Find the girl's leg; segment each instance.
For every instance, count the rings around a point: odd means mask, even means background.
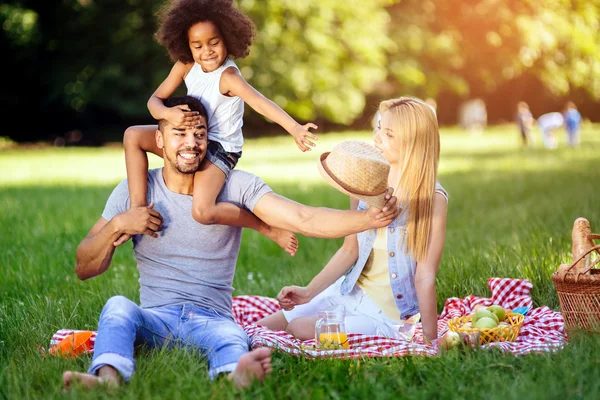
[[[231,203],[225,202],[216,203],[217,196],[221,191],[226,179],[224,172],[208,160],[204,159],[199,171],[195,174],[194,181],[193,204],[192,213],[195,220],[205,225],[218,224],[244,227],[252,229],[266,236],[275,242],[290,255],[294,256],[298,248],[298,241],[296,236],[291,232],[269,226],[262,221],[252,213]]]

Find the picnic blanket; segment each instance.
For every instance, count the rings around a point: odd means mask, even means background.
[[[256,324],[258,320],[279,310],[279,305],[275,299],[261,296],[235,296],[233,300],[233,314],[236,322],[242,326],[250,338],[252,348],[269,347],[297,356],[312,358],[349,358],[372,357],[390,357],[414,355],[433,356],[439,354],[440,350],[438,346],[424,343],[421,324],[417,324],[413,341],[357,334],[348,334],[349,349],[329,350],[310,349],[314,344],[314,339],[302,341],[283,331],[275,331]],[[530,293],[533,286],[530,281],[523,279],[499,278],[489,278],[488,285],[492,297],[486,298],[470,295],[464,298],[448,298],[442,312],[438,318],[438,332],[441,337],[447,330],[447,322],[452,318],[471,314],[476,306],[498,304],[507,309],[526,307],[530,309],[525,316],[523,325],[515,342],[496,342],[483,345],[481,349],[496,348],[516,355],[557,350],[563,347],[567,339],[562,314],[545,306],[534,308]],[[71,329],[62,329],[54,333],[50,342],[51,346],[76,331]],[[94,352],[95,331],[91,339],[91,347],[88,353]]]

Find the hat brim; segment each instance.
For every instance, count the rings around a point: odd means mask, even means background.
[[[337,183],[330,174],[326,165],[327,161],[327,157],[331,152],[326,152],[321,154],[318,164],[318,169],[320,173],[327,182],[333,187],[339,191],[347,195],[357,199],[366,202],[370,206],[381,209],[385,206],[386,201],[385,196],[387,191],[381,194],[373,196],[365,195],[359,195],[351,192],[347,190]]]

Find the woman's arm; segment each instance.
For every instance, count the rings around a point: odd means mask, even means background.
[[[309,128],[317,129],[317,125],[310,123],[303,125],[299,124],[288,114],[276,104],[247,83],[236,68],[230,67],[223,72],[220,82],[220,90],[222,94],[230,96],[238,96],[246,103],[257,112],[275,122],[285,129],[294,139],[300,150],[307,151],[316,145],[310,140],[318,140],[318,137],[309,131]]]
[[[436,276],[444,247],[446,227],[447,209],[447,200],[443,195],[436,193],[434,197],[434,206],[430,237],[425,261],[417,264],[415,278],[415,285],[419,308],[420,309],[423,332],[425,339],[430,341],[437,338],[437,318],[436,285]]]
[[[307,303],[324,290],[331,285],[352,267],[359,257],[357,234],[346,236],[342,245],[329,261],[319,274],[316,275],[306,287],[290,286],[284,287],[277,296],[278,301],[283,309],[288,310],[292,309],[294,306]],[[351,209],[356,210],[358,205],[358,201],[351,198]]]

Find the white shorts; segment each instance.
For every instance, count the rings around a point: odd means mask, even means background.
[[[387,316],[363,291],[357,284],[350,293],[346,295],[341,295],[341,286],[343,277],[337,281],[314,298],[309,303],[297,306],[293,310],[282,312],[288,323],[297,318],[308,316],[317,316],[319,311],[335,305],[344,305],[346,311],[345,320],[345,324],[347,333],[360,334],[410,339],[414,330],[414,326],[410,326]]]

